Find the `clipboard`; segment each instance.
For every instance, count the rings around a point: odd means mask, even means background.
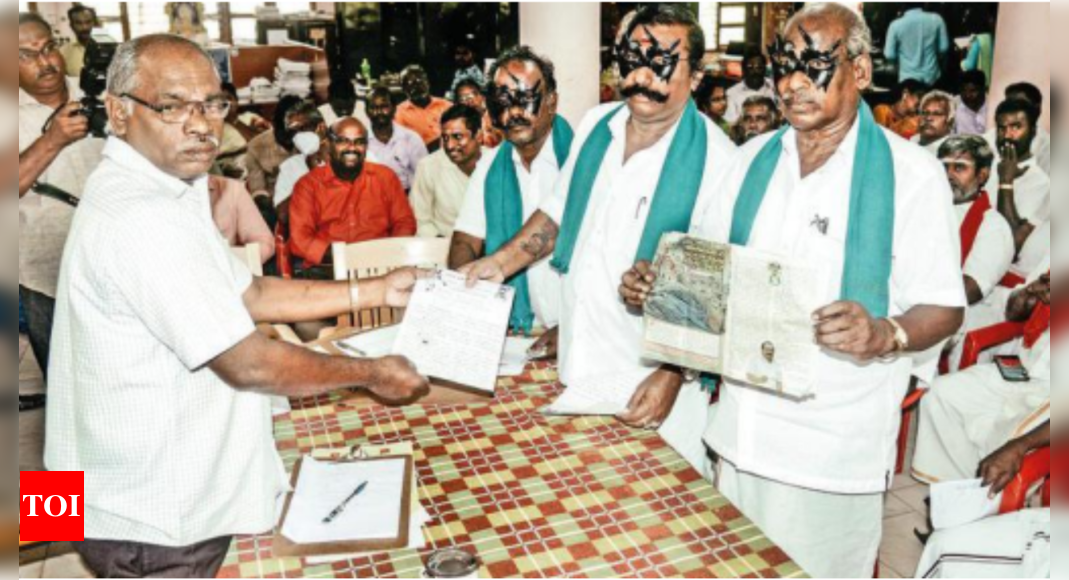
[[[291,486],[294,491],[287,494],[282,516],[273,536],[272,548],[275,558],[299,558],[341,555],[370,552],[384,552],[407,548],[409,541],[409,523],[411,515],[412,495],[413,491],[411,486],[414,467],[413,456],[385,456],[373,458],[338,461],[335,463],[354,463],[384,461],[395,461],[403,459],[405,463],[398,530],[400,535],[395,539],[324,543],[314,544],[299,544],[292,541],[282,534],[299,480],[304,457],[299,458],[295,465],[291,479]]]

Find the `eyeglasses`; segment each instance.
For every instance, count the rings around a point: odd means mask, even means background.
[[[58,46],[54,43],[49,43],[39,51],[35,51],[26,49],[19,49],[19,62],[26,63],[38,61],[43,58],[47,59],[57,52],[58,52]]]
[[[173,103],[159,104],[153,104],[128,93],[123,93],[120,98],[127,99],[157,113],[163,122],[169,124],[185,124],[191,117],[196,109],[206,118],[214,121],[224,120],[230,112],[231,102],[225,98],[211,99],[207,101],[177,101]]]

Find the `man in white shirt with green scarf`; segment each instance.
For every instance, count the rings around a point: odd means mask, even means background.
[[[700,203],[694,234],[781,255],[819,267],[823,308],[813,314],[813,335],[822,349],[814,361],[814,395],[799,401],[726,380],[704,440],[719,455],[719,490],[813,577],[872,577],[882,534],[883,496],[893,481],[901,406],[913,373],[934,372],[938,348],[961,324],[965,305],[958,233],[951,192],[939,161],[925,151],[878,127],[860,95],[872,82],[871,35],[860,15],[839,4],[809,5],[795,16],[770,49],[778,92],[790,126],[745,146],[723,185]],[[625,276],[622,296],[635,306],[643,304],[653,275],[638,283],[646,264]]]
[[[643,329],[642,316],[623,305],[617,293],[619,279],[639,259],[651,260],[662,233],[688,230],[699,191],[715,186],[734,157],[734,147],[721,130],[699,113],[690,96],[700,79],[705,40],[696,18],[686,9],[666,6],[640,11],[632,21],[616,50],[627,105],[605,105],[588,114],[578,129],[569,159],[562,171],[555,194],[545,201],[521,232],[496,253],[465,268],[471,279],[505,280],[538,260],[553,256],[552,265],[564,275],[559,357],[562,382],[567,386],[585,377],[619,375],[635,377],[627,388],[634,391],[629,407],[618,419],[634,427],[655,430],[693,466],[704,471],[706,454],[700,438],[708,416],[709,397],[696,381],[685,385],[681,370],[643,362],[641,355]]]

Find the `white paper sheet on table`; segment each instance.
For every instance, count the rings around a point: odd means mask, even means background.
[[[491,393],[495,390],[515,292],[512,287],[482,282],[468,289],[465,275],[450,271],[439,271],[432,277],[419,280],[414,289],[393,352],[405,356],[426,376]]]
[[[601,416],[618,415],[626,411],[629,403],[637,388],[651,373],[650,368],[614,374],[584,377],[574,380],[557,400],[549,407],[543,410],[543,414],[569,416]]]
[[[321,462],[307,456],[302,463],[300,475],[282,531],[283,535],[295,543],[304,544],[390,539],[399,537],[400,519],[406,461],[403,457],[395,460],[368,461],[345,463]],[[367,481],[368,485],[364,492],[351,501],[344,512],[331,523],[326,525],[323,520],[348,498],[361,483]]]
[[[937,530],[951,529],[972,523],[997,515],[1001,504],[1001,494],[994,499],[990,498],[990,489],[982,486],[982,480],[972,480],[941,483],[931,486],[931,513],[933,528]]]
[[[511,337],[506,340],[505,348],[499,368],[499,377],[513,377],[522,375],[530,361],[528,352],[534,345],[538,339],[532,339]]]
[[[343,340],[335,341],[333,345],[346,355],[360,358],[380,358],[388,356],[392,353],[400,331],[400,326],[391,326],[362,333]]]

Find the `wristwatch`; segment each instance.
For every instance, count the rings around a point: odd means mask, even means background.
[[[891,326],[893,330],[893,337],[895,344],[895,348],[890,354],[895,355],[904,353],[909,351],[910,345],[910,339],[908,334],[902,326],[893,318],[889,317],[885,319]]]

